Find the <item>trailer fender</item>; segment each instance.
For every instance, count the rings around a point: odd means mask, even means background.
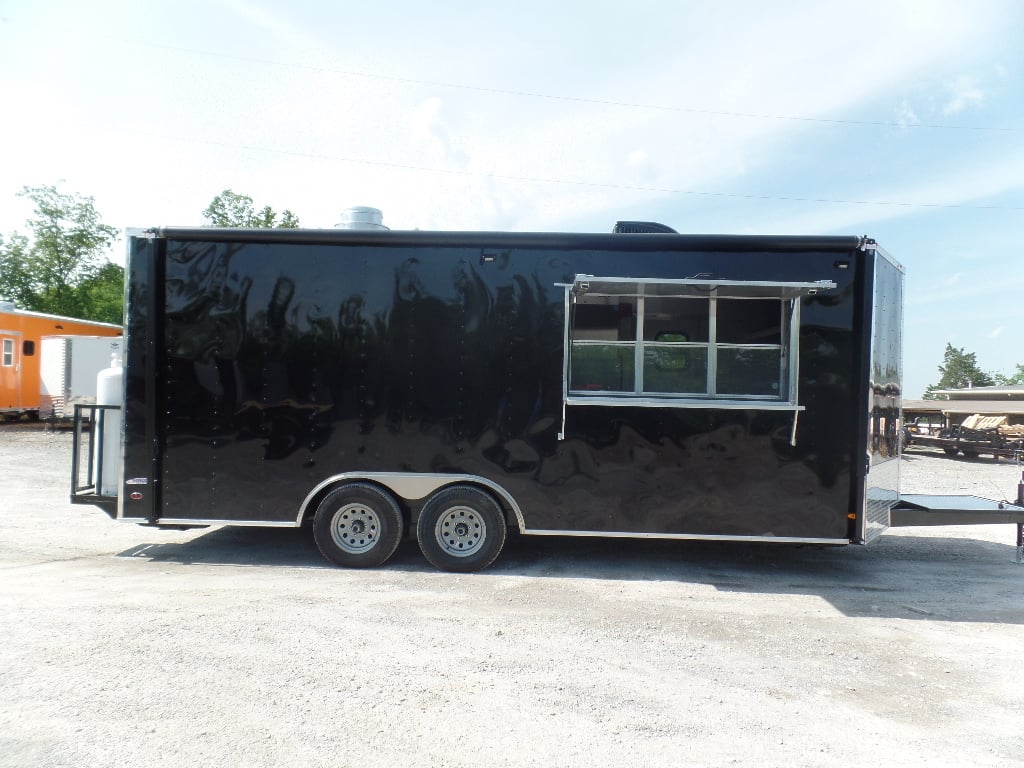
[[[426,498],[444,487],[459,484],[475,485],[493,493],[506,509],[510,511],[515,525],[520,533],[525,530],[525,521],[521,509],[511,494],[495,482],[476,475],[460,474],[376,472],[360,473],[353,472],[337,474],[326,479],[313,488],[300,505],[295,524],[299,526],[316,508],[322,498],[337,486],[352,482],[372,482],[385,488],[401,499],[407,501],[418,501]]]

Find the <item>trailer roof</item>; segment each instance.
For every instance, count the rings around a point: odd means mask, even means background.
[[[121,330],[122,325],[67,316],[63,316],[15,308],[0,308],[0,314],[8,314],[50,320],[74,322],[76,323]]]
[[[1024,400],[919,400],[903,399],[903,412],[914,412],[952,414],[1024,415]]]
[[[194,227],[158,227],[142,231],[142,235],[182,241],[333,244],[366,245],[503,246],[565,248],[588,248],[598,250],[724,250],[747,251],[850,251],[875,243],[867,237],[859,236],[726,235],[722,234],[602,233],[391,230],[387,231],[331,229],[261,229]]]

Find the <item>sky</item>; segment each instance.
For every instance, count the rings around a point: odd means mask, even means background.
[[[609,232],[616,220],[654,220],[685,233],[871,235],[905,268],[904,395],[914,398],[937,379],[946,343],[976,354],[982,370],[1011,374],[1024,359],[1024,4],[1015,0],[704,1],[564,2],[271,2],[267,0],[110,1],[0,0],[0,233],[25,232],[32,205],[17,194],[23,187],[56,184],[62,192],[91,196],[104,222],[117,228],[203,224],[202,210],[225,188],[251,196],[257,205],[292,210],[306,227],[332,227],[350,205],[375,205],[392,229]],[[123,264],[123,238],[108,257]]]

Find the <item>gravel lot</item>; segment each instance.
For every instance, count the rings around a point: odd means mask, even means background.
[[[112,522],[98,509],[68,504],[70,434],[0,425],[0,766],[633,766],[775,765],[1024,766],[1024,567],[1014,565],[1014,526],[898,529],[871,546],[822,549],[780,545],[523,539],[513,543],[493,569],[467,577],[436,572],[408,545],[383,570],[347,571],[326,566],[307,532],[227,528],[175,533]],[[1009,461],[951,459],[913,451],[904,458],[904,491],[963,493],[1013,500],[1021,470]]]

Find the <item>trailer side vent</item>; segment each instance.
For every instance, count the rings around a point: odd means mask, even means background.
[[[666,234],[679,234],[676,230],[666,225],[657,222],[635,221],[618,221],[613,228],[613,233],[634,234],[649,234],[653,233]]]

